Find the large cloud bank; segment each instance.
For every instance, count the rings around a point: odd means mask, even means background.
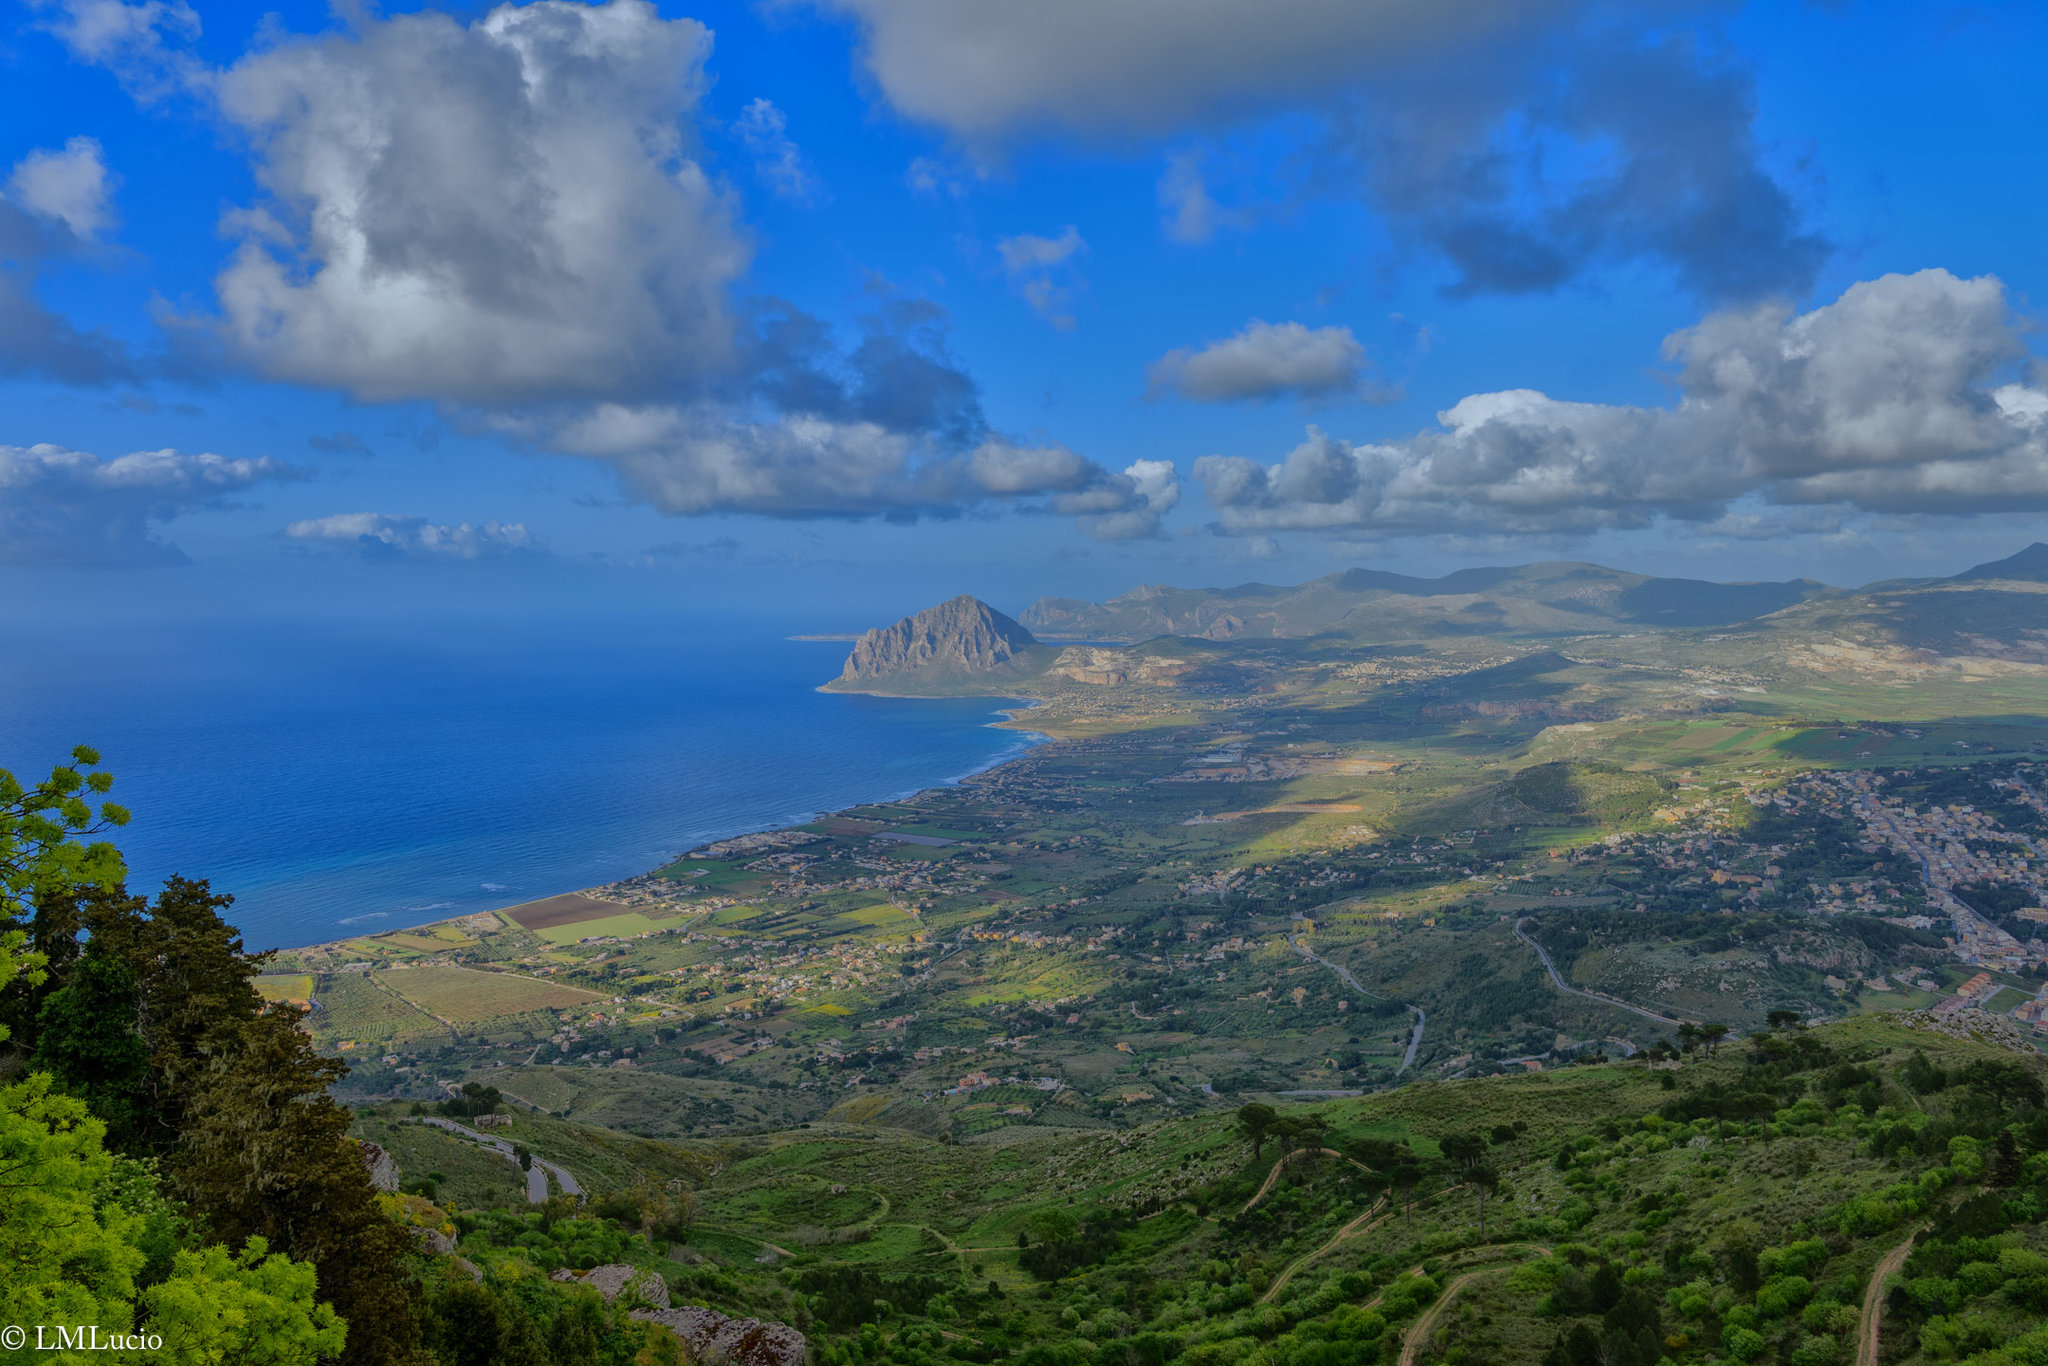
[[[1149,534],[1157,522],[1141,483],[1061,448],[1033,448],[989,429],[972,380],[946,350],[944,316],[932,306],[885,300],[846,342],[820,321],[781,301],[734,302],[750,256],[731,198],[697,161],[687,133],[697,117],[711,35],[692,19],[665,19],[643,0],[590,5],[542,0],[497,8],[468,26],[433,12],[360,23],[350,34],[289,41],[246,58],[217,81],[220,110],[250,138],[267,200],[229,219],[241,246],[219,280],[219,334],[241,362],[270,377],[339,389],[365,400],[433,399],[540,448],[610,461],[631,493],[667,513],[831,517],[951,515],[981,503],[1070,508],[1078,498],[1100,534]],[[784,193],[813,193],[774,107],[756,101],[747,131]]]
[[[1440,426],[1398,442],[1350,443],[1311,428],[1308,439],[1276,464],[1216,455],[1198,460],[1194,471],[1226,532],[1248,534],[1287,530],[1365,530],[1396,534],[1451,532],[1576,532],[1647,525],[1661,518],[1709,521],[1745,495],[1781,504],[1830,505],[1876,512],[1968,513],[2048,509],[2048,391],[2023,379],[2022,328],[1995,277],[1966,279],[1933,269],[1856,284],[1834,302],[1802,314],[1778,303],[1720,312],[1666,339],[1664,357],[1675,365],[1679,400],[1666,408],[1564,402],[1529,389],[1475,394],[1439,414]]]

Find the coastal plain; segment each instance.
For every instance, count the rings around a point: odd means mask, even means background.
[[[1331,623],[1199,608],[1131,626],[1131,605],[1034,607],[1035,620],[1077,622],[1087,644],[1055,644],[968,598],[861,639],[837,688],[907,695],[977,692],[1020,699],[1007,724],[1045,737],[1019,758],[951,785],[697,848],[638,877],[506,911],[275,954],[261,984],[349,1067],[360,1128],[475,1208],[519,1211],[528,1193],[461,1135],[419,1131],[420,1113],[487,1093],[510,1142],[565,1169],[669,1270],[690,1266],[706,1303],[809,1324],[827,1361],[938,1353],[975,1361],[1055,1326],[1092,1346],[1166,1333],[1195,1359],[1195,1309],[1251,1344],[1207,1356],[1247,1360],[1297,1323],[1370,1308],[1382,1324],[1345,1360],[1544,1361],[1601,1296],[1555,1299],[1565,1244],[1571,1273],[1690,1285],[1722,1256],[1657,1232],[1727,1204],[1758,1248],[1828,1227],[1833,1304],[1851,1306],[1898,1221],[1849,1212],[1902,1178],[1862,1146],[1910,1100],[1899,1060],[1933,1054],[2037,1072],[2048,947],[2048,664],[2041,656],[2039,569],[2029,551],[2003,572],[1865,592],[1681,593],[1540,566],[1448,603],[1374,587]],[[1660,1320],[1661,1356],[1703,1361],[1771,1325],[1708,1289],[1712,1342]],[[1799,1361],[1850,1350],[1849,1317],[1771,1336]],[[1468,1128],[1486,1135],[1498,1224],[1450,1151]],[[1172,1314],[1130,1286],[1171,1266],[1200,1282]],[[1717,619],[1674,626],[1627,619],[1629,592],[1668,615],[1673,600]],[[1293,1134],[1275,1165],[1244,1117],[1257,1112]],[[893,1311],[832,1309],[844,1282]],[[1404,1194],[1390,1163],[1434,1174]],[[1602,1320],[1600,1342],[1640,1332]]]

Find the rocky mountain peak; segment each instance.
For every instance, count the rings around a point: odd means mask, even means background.
[[[855,683],[913,673],[930,673],[954,676],[987,672],[1006,664],[1037,641],[1023,625],[972,596],[964,594],[883,628],[869,630],[856,641],[840,677],[841,683]]]

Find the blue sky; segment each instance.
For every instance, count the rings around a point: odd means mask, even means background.
[[[2048,501],[2048,376],[2038,359],[2048,12],[2036,5],[1732,4],[1370,0],[1046,0],[1028,7],[921,0],[390,8],[29,0],[0,19],[0,598],[109,612],[384,611],[427,602],[525,608],[804,599],[848,619],[970,589],[1016,611],[1041,591],[1107,596],[1141,582],[1295,581],[1355,563],[1412,570],[1566,557],[1726,579],[1807,575],[1839,583],[1957,569],[2039,539]]]

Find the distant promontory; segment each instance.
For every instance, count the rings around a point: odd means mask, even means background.
[[[964,594],[886,626],[867,631],[857,639],[840,676],[825,686],[828,690],[919,695],[968,693],[989,694],[1004,682],[1036,676],[1058,652],[1039,643],[1023,625],[972,596]]]

